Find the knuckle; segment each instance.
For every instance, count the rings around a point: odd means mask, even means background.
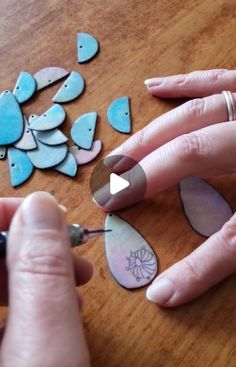
[[[146,139],[147,131],[146,133],[146,128],[144,128],[140,130],[129,139],[123,144],[122,145],[119,154],[126,156],[135,155],[137,151],[145,151],[145,149],[147,149]]]
[[[191,160],[204,158],[210,154],[212,149],[211,146],[210,142],[206,135],[193,133],[191,134],[187,134],[177,138],[174,142],[174,153],[177,157],[178,158],[182,160]]]
[[[194,283],[201,283],[201,282],[203,279],[203,275],[200,271],[198,267],[197,263],[193,258],[189,256],[190,257],[186,257],[183,261],[184,266],[183,273],[186,274],[187,277],[189,282]]]
[[[60,276],[67,277],[69,272],[68,259],[65,253],[65,249],[60,238],[52,233],[48,233],[47,235],[41,237],[39,242],[38,238],[31,237],[25,241],[24,246],[24,250],[20,252],[17,261],[17,268],[18,272],[25,273],[42,275],[49,276]]]
[[[225,251],[230,252],[230,254],[231,254],[236,257],[236,215],[234,215],[222,228],[220,232],[218,232],[220,236],[220,241]]]
[[[183,106],[184,112],[192,118],[197,119],[204,115],[206,105],[206,101],[205,98],[197,98],[186,102]]]
[[[143,148],[145,146],[146,136],[146,130],[147,129],[143,128],[134,135],[135,142],[135,146],[139,148]]]
[[[227,71],[226,69],[216,69],[209,71],[208,78],[212,81],[217,81],[222,79]]]

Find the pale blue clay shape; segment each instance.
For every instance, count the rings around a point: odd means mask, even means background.
[[[109,232],[105,233],[105,246],[106,256],[110,270],[113,276],[120,285],[128,289],[134,289],[142,287],[148,284],[155,278],[158,267],[158,262],[154,251],[144,238],[135,228],[119,217],[111,213],[106,216],[105,227],[106,230],[112,230]]]
[[[68,152],[66,157],[59,165],[55,167],[55,171],[56,170],[68,176],[73,177],[76,175],[78,167],[75,158],[72,153]]]
[[[30,73],[26,72],[21,72],[15,86],[13,93],[18,102],[19,103],[23,103],[30,99],[36,91],[36,86],[37,88],[36,82],[34,78]]]
[[[33,166],[27,155],[27,153],[16,148],[12,147],[11,147],[9,148],[8,149],[8,160],[10,176],[11,184],[14,187],[18,186],[23,183],[32,175],[33,171]]]
[[[4,159],[6,155],[7,149],[6,147],[0,147],[0,160]]]
[[[38,117],[34,117],[32,118],[32,114],[29,120],[30,124],[30,129],[40,131],[44,131],[51,130],[57,127],[62,124],[66,116],[65,111],[59,104],[55,104],[50,108],[49,108],[45,113]]]
[[[72,71],[70,75],[65,81],[61,87],[53,98],[53,102],[63,103],[71,101],[78,97],[83,92],[85,84],[84,80],[80,73],[76,72],[77,71]]]
[[[130,133],[131,131],[131,120],[129,102],[129,97],[125,96],[123,96],[113,101],[108,108],[107,112],[107,116],[109,124],[116,130],[122,133]]]
[[[35,120],[37,120],[35,119],[40,117],[40,116],[35,114],[31,114],[29,117],[28,122],[31,126],[31,123]]]
[[[100,152],[102,148],[102,144],[101,140],[96,140],[92,145],[91,149],[90,150],[86,150],[81,148],[77,146],[73,146],[69,147],[69,151],[73,154],[76,160],[78,165],[82,165],[86,164],[90,162],[96,158]]]
[[[37,72],[34,76],[35,81],[36,79],[37,86],[37,90],[43,89],[44,88],[65,77],[68,75],[69,75],[69,73],[66,69],[59,67],[46,67]]]
[[[71,130],[71,137],[74,143],[80,147],[86,149],[91,149],[95,132],[97,117],[97,113],[95,112],[91,112],[83,115],[78,118],[73,124]]]
[[[99,44],[96,38],[93,36],[89,34],[79,32],[81,33],[77,33],[77,53],[78,63],[83,63],[89,60],[94,57],[97,53],[99,49]]]
[[[36,139],[45,144],[50,145],[58,145],[66,143],[68,140],[68,138],[63,134],[61,130],[57,129],[52,129],[54,130],[46,131],[34,131],[34,136],[35,134]]]
[[[24,130],[23,134],[21,138],[18,142],[14,144],[15,147],[22,150],[31,150],[36,148],[37,146],[33,135],[31,129],[30,131],[28,121],[25,115],[24,118]]]
[[[34,150],[27,152],[29,158],[34,166],[41,169],[44,169],[57,166],[59,164],[64,160],[67,154],[68,149],[66,145],[65,144],[54,146],[52,146],[46,145],[37,140],[37,148]]]
[[[23,133],[24,126],[22,113],[19,105],[13,94],[9,91],[4,91],[0,96],[0,146],[5,145],[13,144],[20,139]]]

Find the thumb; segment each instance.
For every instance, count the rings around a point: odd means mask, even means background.
[[[46,193],[39,192],[28,196],[15,214],[10,229],[8,240],[8,255],[7,262],[9,274],[9,302],[10,306],[7,326],[1,350],[0,363],[1,367],[10,366],[26,367],[31,366],[57,367],[64,366],[89,366],[89,358],[78,309],[78,304],[74,281],[72,254],[68,242],[67,228],[63,214],[53,197]]]

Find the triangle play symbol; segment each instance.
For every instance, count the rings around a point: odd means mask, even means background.
[[[119,192],[123,190],[128,187],[129,187],[130,184],[129,181],[126,180],[118,175],[114,173],[111,173],[110,176],[110,194],[113,195],[114,195]]]

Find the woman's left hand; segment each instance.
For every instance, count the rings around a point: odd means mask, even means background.
[[[126,156],[134,159],[143,169],[146,175],[147,185],[145,197],[149,197],[160,192],[177,183],[182,179],[189,176],[206,177],[229,173],[236,173],[236,121],[228,121],[228,114],[225,97],[221,92],[225,90],[231,91],[236,115],[236,70],[209,70],[207,71],[197,71],[190,74],[148,79],[145,83],[150,93],[159,97],[172,98],[188,97],[195,98],[170,111],[156,119],[132,136],[110,154]],[[171,307],[182,304],[195,298],[226,277],[236,271],[236,216],[235,214],[227,224],[217,233],[210,238],[201,246],[187,257],[160,274],[147,291],[147,298],[163,306]],[[119,201],[114,197],[103,195],[104,206],[110,210],[116,210],[131,204],[136,200],[135,190],[139,183],[137,179],[130,186],[130,190],[119,194]],[[123,159],[119,164],[119,168],[122,172],[122,163]],[[130,169],[130,177],[136,177]]]

